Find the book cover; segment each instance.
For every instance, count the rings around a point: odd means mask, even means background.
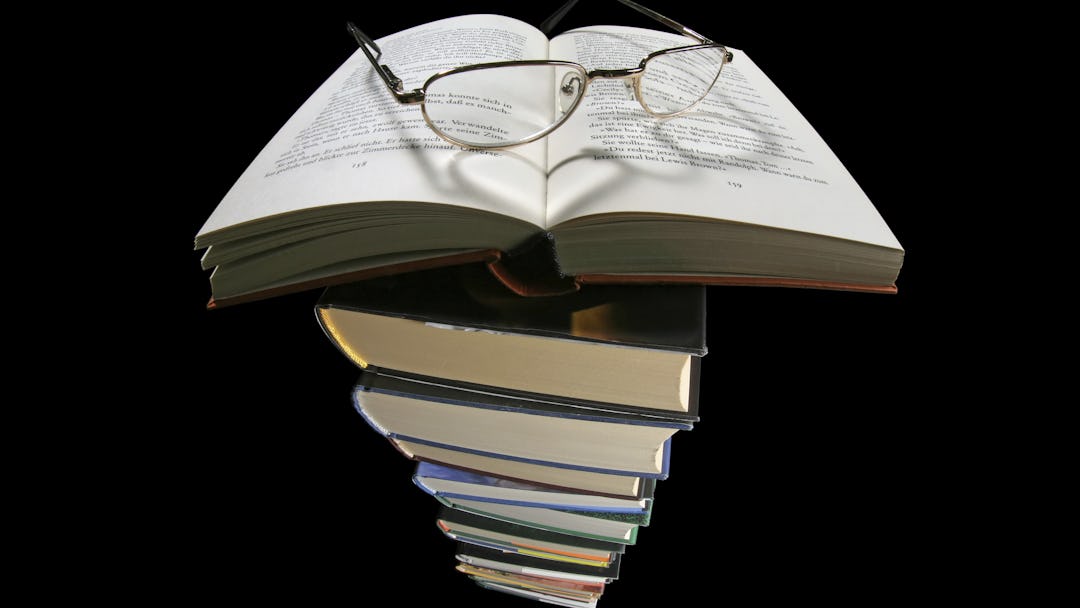
[[[611,564],[603,567],[552,561],[526,555],[505,552],[473,544],[459,542],[457,546],[457,556],[459,560],[476,566],[491,567],[487,564],[503,564],[505,569],[511,569],[524,574],[588,577],[593,580],[605,579],[609,581],[618,579],[621,566],[621,554],[617,554]]]
[[[447,466],[482,475],[489,475],[566,492],[578,492],[618,498],[640,499],[653,496],[657,479],[593,472],[514,461],[453,450],[387,437],[389,442],[400,454],[413,461]]]
[[[565,534],[630,545],[636,544],[639,527],[648,527],[651,517],[651,509],[643,514],[618,514],[599,512],[582,512],[477,502],[466,500],[453,500],[442,497],[435,497],[438,501],[447,507],[508,522]]]
[[[705,296],[704,287],[606,286],[543,299],[521,298],[507,292],[481,270],[466,266],[443,272],[405,274],[327,289],[314,310],[327,338],[359,368],[379,370],[381,374],[476,392],[492,392],[539,402],[549,402],[592,410],[617,411],[690,422],[697,420],[701,357],[705,352]]]
[[[499,592],[505,594],[569,608],[592,608],[598,605],[598,598],[581,599],[566,597],[552,592],[527,589],[520,586],[506,583],[498,583],[473,577],[474,582],[480,587],[486,590]]]
[[[538,486],[428,463],[420,462],[411,480],[422,490],[432,496],[532,507],[585,511],[595,511],[617,513],[643,513],[647,511],[651,497],[635,500],[599,496],[587,494],[561,492]]]
[[[546,466],[609,474],[659,479],[667,478],[670,467],[671,435],[689,425],[668,420],[628,415],[617,415],[574,408],[561,409],[551,405],[540,406],[536,402],[415,382],[365,371],[353,393],[354,407],[373,429],[392,440],[430,446],[441,449]]]
[[[699,405],[701,366],[700,358],[692,357],[688,359],[687,388],[688,403],[686,411],[642,407],[623,403],[568,397],[564,395],[522,390],[501,386],[488,385],[448,378],[437,377],[370,365],[362,369],[384,378],[414,383],[397,391],[401,395],[427,395],[432,400],[481,407],[485,404],[491,409],[510,410],[515,409],[528,409],[538,414],[586,420],[601,420],[626,424],[651,425],[662,423],[681,430],[691,430],[694,422],[699,421]],[[395,392],[388,381],[384,382],[382,392],[389,394]],[[428,389],[419,389],[416,385],[426,385]]]
[[[590,538],[537,528],[448,507],[444,504],[440,508],[437,521],[441,522],[440,529],[452,531],[461,526],[487,530],[504,535],[510,535],[530,540],[536,543],[551,543],[576,546],[587,549],[620,553],[624,553],[627,543],[623,543]]]
[[[557,395],[521,391],[499,387],[489,386],[371,366],[362,370],[355,384],[354,392],[364,391],[417,399],[452,406],[470,407],[510,413],[627,425],[669,428],[679,430],[691,430],[698,419],[698,406],[700,382],[700,360],[694,357],[691,371],[690,392],[693,405],[688,413],[651,410],[618,404],[572,399]]]
[[[571,547],[522,546],[516,543],[508,541],[486,531],[480,531],[476,533],[464,533],[442,529],[443,533],[452,540],[463,543],[496,550],[510,554],[530,556],[560,564],[570,564],[603,567],[609,566],[614,558],[615,554],[591,552]]]
[[[316,305],[316,309],[334,308],[416,320],[446,327],[591,342],[681,352],[702,356],[706,355],[706,290],[700,285],[595,285],[568,293],[539,298],[522,298],[510,291],[481,266],[467,264],[442,269],[405,273],[326,288]]]
[[[479,567],[459,562],[455,569],[475,579],[480,579],[544,591],[559,591],[583,595],[587,594],[598,596],[604,592],[605,584],[601,582],[590,582],[578,581],[549,577],[527,575]]]

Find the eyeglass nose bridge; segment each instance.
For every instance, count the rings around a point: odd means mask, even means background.
[[[644,67],[637,67],[621,69],[593,70],[587,72],[587,76],[590,80],[598,78],[623,79],[638,78],[644,71]]]
[[[620,69],[600,69],[587,72],[587,78],[589,82],[595,79],[621,79],[625,84],[628,94],[630,100],[640,100],[640,81],[641,77],[644,72],[644,66],[637,66],[639,67]]]

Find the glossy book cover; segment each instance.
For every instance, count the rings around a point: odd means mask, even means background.
[[[699,285],[589,285],[570,293],[540,298],[524,298],[510,291],[483,266],[474,264],[442,269],[401,274],[326,288],[316,308],[337,308],[412,319],[457,328],[590,341],[653,349],[676,351],[702,356],[706,354],[706,290]]]

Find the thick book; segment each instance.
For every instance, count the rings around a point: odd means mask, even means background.
[[[599,411],[441,385],[433,379],[427,382],[364,370],[353,393],[355,408],[373,429],[395,442],[401,441],[525,463],[618,475],[665,479],[669,474],[671,438],[677,431],[691,428],[689,423],[615,412]]]
[[[593,80],[580,106],[549,137],[507,150],[464,150],[439,138],[427,127],[417,104],[398,105],[363,52],[357,50],[308,98],[250,164],[202,226],[194,240],[211,275],[213,302],[224,304],[387,273],[481,260],[515,284],[502,262],[541,236],[553,242],[552,265],[572,283],[646,281],[795,286],[892,292],[903,261],[903,249],[883,218],[827,144],[779,89],[743,51],[728,48],[732,56],[709,95],[689,114],[662,121],[647,115],[619,81]],[[510,59],[549,59],[576,62],[589,70],[637,67],[649,52],[696,43],[686,36],[648,29],[611,26],[576,29],[552,38],[521,20],[495,15],[467,15],[420,25],[379,39],[380,63],[390,66],[408,92],[442,69]],[[555,112],[558,98],[553,80],[550,91],[504,113]],[[504,79],[504,92],[537,85],[528,69],[520,80]],[[482,118],[484,128],[501,129],[496,119]],[[461,44],[479,36],[486,44]]]
[[[575,292],[544,298],[522,298],[509,293],[482,267],[466,265],[443,271],[425,271],[368,280],[326,289],[316,306],[316,316],[329,340],[361,368],[378,368],[399,376],[437,378],[460,387],[597,410],[615,410],[690,421],[696,420],[699,358],[706,353],[706,298],[703,286],[590,286]]]
[[[637,499],[616,498],[591,494],[564,492],[529,484],[429,463],[420,462],[412,478],[415,485],[432,496],[525,506],[546,508],[617,513],[643,513],[647,511],[652,495]]]
[[[443,507],[435,524],[447,537],[459,541],[551,560],[602,566],[610,564],[616,554],[625,552],[625,544],[597,540],[538,529]]]
[[[446,507],[482,516],[501,520],[530,527],[581,537],[630,545],[636,544],[639,527],[649,526],[651,518],[651,510],[643,514],[631,514],[575,511],[480,502],[461,499],[450,499],[442,497],[435,498]]]

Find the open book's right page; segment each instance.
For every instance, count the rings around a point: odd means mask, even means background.
[[[828,146],[786,97],[744,53],[730,48],[734,56],[709,94],[691,113],[667,119],[657,119],[643,111],[624,80],[593,80],[581,105],[567,123],[549,137],[547,226],[551,228],[583,216],[611,213],[668,213],[759,225],[859,241],[894,249],[902,248],[880,215]],[[551,40],[549,58],[576,61],[590,70],[636,67],[649,52],[695,43],[686,37],[643,29],[609,26],[572,30]]]

